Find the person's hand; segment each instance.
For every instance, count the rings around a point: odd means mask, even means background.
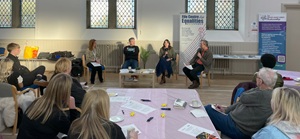
[[[169,58],[165,61],[171,61],[173,59]]]
[[[216,109],[221,112],[225,113],[225,111],[227,107],[222,105],[216,104],[215,105]]]
[[[23,81],[23,79],[21,75],[17,78],[18,82],[18,83],[22,83]]]
[[[203,58],[202,57],[200,53],[199,51],[197,54],[197,55],[199,58]]]
[[[127,138],[130,139],[138,139],[138,131],[135,131],[135,129],[131,129],[133,130],[127,131]]]
[[[75,100],[74,97],[70,96],[69,107],[69,109],[75,109],[76,108],[75,104]]]

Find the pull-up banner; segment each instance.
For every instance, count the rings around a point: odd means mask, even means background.
[[[286,13],[263,13],[259,14],[259,55],[262,55],[266,53],[272,54],[276,57],[277,61],[276,66],[273,68],[276,69],[285,70],[286,68]]]
[[[204,39],[206,32],[206,14],[201,14],[183,13],[185,14],[180,14],[180,57],[179,68],[180,74],[183,74],[182,70],[184,66],[183,62],[184,63],[186,63],[190,61],[200,46],[200,43],[201,39]]]

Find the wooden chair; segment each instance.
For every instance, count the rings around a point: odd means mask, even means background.
[[[18,109],[19,107],[18,100],[17,96],[22,94],[32,89],[28,88],[20,92],[18,92],[15,86],[7,83],[0,83],[0,88],[1,92],[0,94],[0,98],[9,97],[13,97],[14,102],[15,102],[14,106],[15,110],[15,117],[12,133],[12,135],[16,135],[17,126],[18,120]]]
[[[85,76],[85,80],[88,84],[89,81],[89,79],[90,73],[88,73],[92,70],[88,67],[87,67],[86,63],[87,65],[86,60],[86,55],[84,55],[86,54],[82,55],[82,59],[83,73],[84,78]],[[103,79],[106,80],[106,74],[105,65],[100,66],[102,67],[103,75]]]

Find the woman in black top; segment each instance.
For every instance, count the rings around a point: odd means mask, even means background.
[[[71,89],[72,79],[69,75],[61,73],[55,76],[49,83],[47,87],[46,91],[44,95],[33,102],[28,108],[23,116],[22,122],[20,126],[18,135],[16,139],[54,139],[60,131],[62,133],[67,134],[72,121],[79,116],[79,112],[75,110],[75,106],[74,101],[70,101],[70,97]]]
[[[78,80],[76,78],[72,78],[71,92],[71,97],[72,95],[75,99],[76,108],[77,107],[81,108],[81,105],[83,98],[86,93],[86,92],[82,87]],[[70,75],[71,70],[72,68],[72,64],[70,60],[70,59],[63,57],[57,61],[55,65],[55,69],[54,73],[51,78],[50,81],[56,75],[60,73],[64,73]]]
[[[88,92],[85,96],[82,105],[82,112],[80,118],[76,119],[71,125],[69,133],[68,138],[73,139],[125,139],[125,137],[121,129],[118,125],[114,123],[109,121],[110,111],[109,113],[110,108],[110,104],[109,97],[106,91],[104,90],[95,90]],[[133,139],[137,139],[137,132],[133,131],[132,130],[128,136],[128,138]]]

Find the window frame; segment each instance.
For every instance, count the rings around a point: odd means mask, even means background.
[[[117,28],[117,0],[108,0],[109,4],[108,2],[108,28],[99,28],[91,27],[91,0],[86,0],[86,28],[89,29],[136,29],[137,27],[137,0],[133,1],[135,2],[134,9],[134,27],[132,28]]]
[[[234,29],[216,29],[215,26],[215,0],[206,0],[207,4],[206,2],[206,29],[209,30],[229,30],[227,31],[234,30],[238,30],[238,25],[239,27],[238,22],[239,19],[238,14],[239,14],[238,12],[239,6],[238,8],[239,2],[239,0],[235,0],[234,11]],[[188,0],[185,0],[185,12],[188,13],[189,13],[188,10]]]
[[[4,29],[8,28],[6,29],[15,28],[34,28],[36,27],[36,20],[35,22],[34,26],[32,27],[22,27],[22,17],[21,13],[22,11],[21,7],[22,9],[22,4],[21,0],[12,0],[12,13],[11,17],[12,15],[11,23],[12,23],[10,27],[0,27],[0,29]],[[35,17],[35,21],[36,19]]]

